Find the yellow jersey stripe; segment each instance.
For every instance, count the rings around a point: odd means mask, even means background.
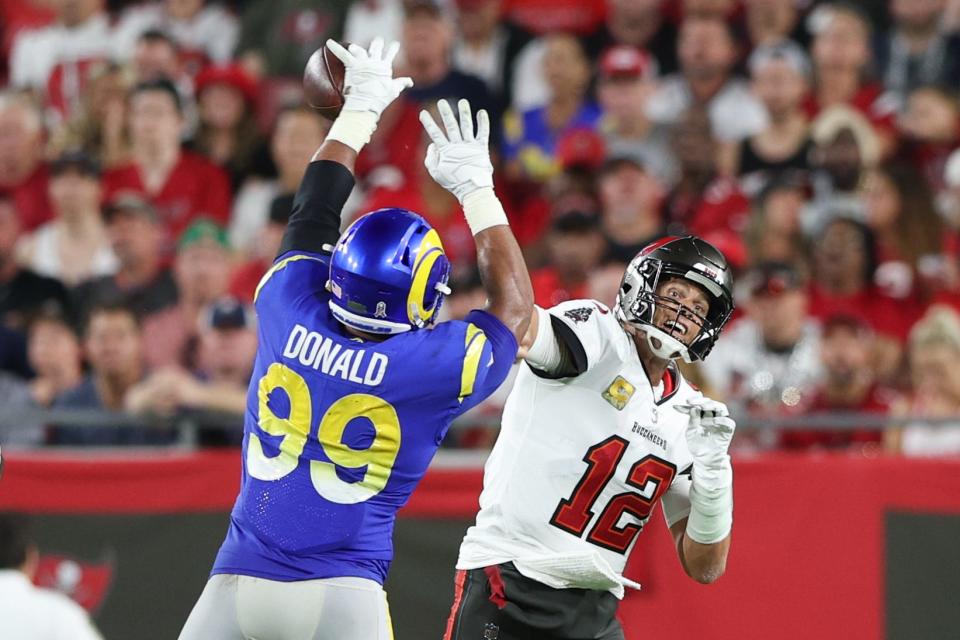
[[[487,340],[485,333],[471,322],[467,327],[465,339],[465,355],[461,378],[461,388],[459,398],[460,402],[473,391],[479,368],[482,353]]]
[[[320,262],[321,260],[315,257],[301,254],[288,257],[273,265],[263,276],[255,291],[254,298],[255,303],[262,288],[273,275],[284,268],[290,263],[302,260],[314,260]]]

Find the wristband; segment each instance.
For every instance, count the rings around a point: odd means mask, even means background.
[[[503,207],[492,187],[483,187],[468,193],[463,199],[463,208],[466,221],[474,236],[488,228],[500,225],[508,225],[509,223]]]
[[[691,509],[686,528],[686,535],[692,540],[701,544],[713,544],[719,542],[728,536],[732,528],[733,494],[731,485],[712,490],[698,489],[695,481],[691,486],[689,493]]]
[[[370,141],[371,137],[377,126],[379,116],[372,111],[342,111],[334,122],[326,136],[326,140],[336,140],[351,148],[358,153]]]

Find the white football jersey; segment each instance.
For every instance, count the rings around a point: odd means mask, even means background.
[[[476,524],[468,530],[460,550],[457,569],[471,569],[512,561],[523,575],[556,588],[606,589],[623,598],[624,586],[640,587],[621,575],[637,537],[660,501],[669,527],[690,514],[689,492],[692,461],[685,438],[688,417],[673,408],[701,394],[682,379],[672,364],[659,387],[652,389],[631,337],[623,329],[610,309],[594,301],[569,301],[549,310],[557,338],[583,347],[578,356],[586,359],[586,372],[572,378],[551,379],[523,364],[504,409],[501,432],[485,466],[484,485]]]

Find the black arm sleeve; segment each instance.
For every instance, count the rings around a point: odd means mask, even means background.
[[[337,162],[326,160],[319,160],[309,164],[294,200],[293,210],[277,256],[295,250],[320,253],[324,244],[334,245],[340,237],[341,211],[354,186],[355,180],[349,169]]]
[[[575,377],[585,372],[588,367],[588,360],[584,349],[579,339],[570,327],[551,313],[550,318],[552,327],[561,351],[561,363],[556,372],[548,373],[529,365],[532,372],[539,377],[546,379],[558,379]]]

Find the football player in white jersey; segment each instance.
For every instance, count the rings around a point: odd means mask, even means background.
[[[707,356],[733,311],[732,279],[726,259],[711,244],[694,237],[666,237],[644,248],[628,265],[613,311],[593,300],[568,301],[548,310],[537,308],[526,340],[525,360],[505,407],[500,435],[487,462],[479,514],[460,547],[454,600],[444,640],[596,639],[623,640],[624,634],[614,615],[625,586],[640,588],[622,574],[635,540],[660,502],[685,572],[697,582],[712,583],[724,572],[732,527],[732,469],[727,451],[735,426],[724,404],[708,399],[682,379],[674,360],[697,361]]]

